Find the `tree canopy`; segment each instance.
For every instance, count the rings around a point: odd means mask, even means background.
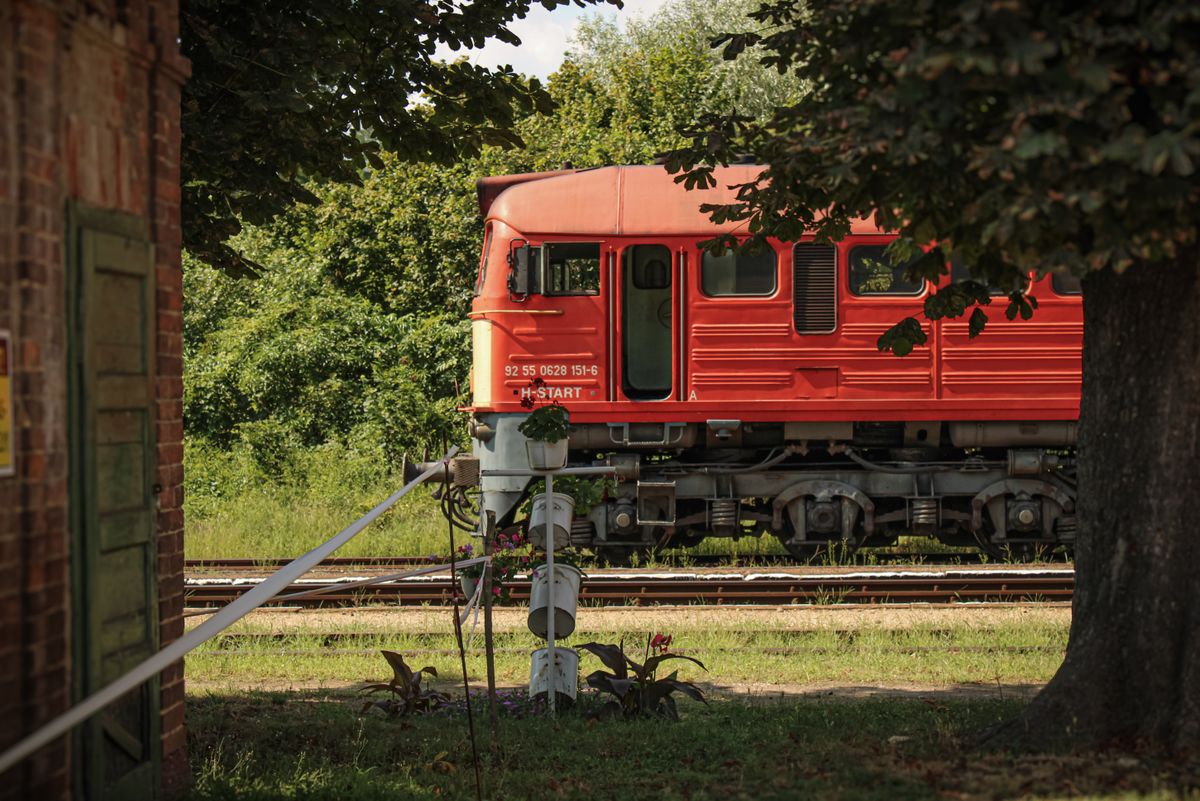
[[[746,220],[754,236],[841,238],[854,218],[868,218],[901,235],[892,257],[915,257],[909,272],[934,279],[956,258],[973,276],[927,296],[923,313],[930,319],[972,312],[971,333],[984,329],[989,287],[1015,286],[1027,271],[1069,273],[1083,278],[1083,378],[1078,447],[1078,532],[1072,626],[1065,662],[1050,684],[999,736],[1041,746],[1061,740],[1086,745],[1129,741],[1186,752],[1200,746],[1200,620],[1192,611],[1200,600],[1193,566],[1200,557],[1200,542],[1193,536],[1195,499],[1200,492],[1200,298],[1200,174],[1200,5],[1179,0],[1090,4],[928,0],[921,2],[838,0],[806,6],[775,0],[752,14],[758,27],[716,37],[727,58],[758,46],[762,62],[809,84],[810,95],[759,122],[726,110],[699,122],[670,161],[689,185],[712,183],[710,167],[748,150],[767,166],[760,180],[739,187],[736,203],[707,209],[719,220]],[[903,355],[926,339],[916,319],[908,317],[879,338],[879,348]],[[1009,295],[1008,316],[1033,317],[1036,301],[1019,289]]]
[[[258,280],[234,280],[206,265],[204,252],[185,259],[185,419],[189,436],[223,450],[245,448],[269,476],[279,476],[287,451],[332,442],[381,442],[385,455],[397,461],[403,452],[440,451],[445,440],[458,441],[466,434],[455,408],[466,398],[470,353],[467,317],[483,233],[473,186],[481,176],[558,168],[566,160],[579,167],[650,162],[658,152],[684,144],[676,129],[699,114],[725,108],[740,96],[785,97],[793,83],[757,66],[740,68],[738,83],[715,79],[725,66],[717,53],[696,46],[720,29],[716,20],[740,19],[753,0],[728,0],[704,6],[696,0],[676,0],[661,14],[618,31],[600,18],[585,23],[571,55],[544,88],[555,108],[548,114],[525,112],[513,118],[512,131],[526,146],[516,150],[488,144],[448,165],[378,149],[377,167],[352,171],[355,182],[321,180],[299,172],[295,180],[308,202],[284,202],[265,223],[246,225],[227,247],[264,268]]]
[[[761,62],[806,84],[811,93],[762,120],[727,112],[712,114],[688,131],[691,142],[673,154],[672,168],[685,170],[688,183],[710,183],[710,167],[751,151],[768,167],[758,183],[743,186],[735,206],[711,210],[720,219],[748,219],[750,232],[793,240],[808,231],[833,240],[845,235],[853,218],[874,218],[882,228],[899,232],[898,257],[934,245],[912,270],[935,280],[951,257],[968,267],[976,281],[954,285],[927,298],[926,317],[959,316],[974,306],[973,330],[982,331],[989,297],[984,285],[1010,287],[1028,270],[1084,273],[1173,258],[1197,241],[1200,199],[1200,6],[1184,2],[1077,4],[1068,3],[922,2],[840,0],[806,6],[785,0],[768,3],[750,15],[756,25],[716,39],[728,59],[750,46],[759,48]],[[902,354],[925,341],[920,325],[909,318],[880,339],[880,346]],[[1029,317],[1036,301],[1014,292],[1006,313]]]
[[[438,47],[479,47],[490,37],[519,45],[508,24],[527,15],[533,0],[475,0],[465,3],[418,0],[298,0],[276,3],[229,0],[182,0],[180,11],[181,48],[192,64],[192,79],[185,85],[182,106],[183,244],[192,254],[237,276],[256,269],[226,243],[245,223],[264,224],[297,202],[315,201],[307,180],[357,183],[364,167],[380,168],[383,150],[413,161],[442,162],[478,154],[484,145],[517,146],[523,144],[512,128],[519,117],[553,108],[548,94],[536,79],[528,79],[507,68],[491,70],[460,61],[448,63],[437,57]],[[600,0],[537,0],[548,10],[573,2],[581,7]]]

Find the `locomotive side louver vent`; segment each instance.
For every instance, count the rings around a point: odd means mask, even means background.
[[[835,246],[822,244],[795,244],[793,254],[793,301],[795,330],[801,334],[819,334],[834,332],[837,322],[837,284],[836,251]]]

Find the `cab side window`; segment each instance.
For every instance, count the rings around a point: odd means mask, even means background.
[[[952,283],[957,283],[961,281],[970,280],[980,281],[982,279],[974,278],[969,274],[967,266],[956,258],[952,258],[950,274]],[[1007,297],[1015,288],[1011,289],[1007,289],[991,286],[989,288],[989,294],[994,297]],[[1029,284],[1027,276],[1024,283],[1024,289],[1029,290]]]
[[[885,245],[867,245],[851,248],[849,259],[850,292],[855,296],[913,296],[921,294],[925,287],[925,282],[920,279],[910,279],[905,275],[908,263],[894,264],[887,255]]]
[[[544,246],[545,272],[545,285],[543,290],[545,295],[598,295],[600,287],[600,264],[601,260],[599,243],[549,243]]]
[[[767,296],[774,294],[776,289],[778,268],[776,253],[771,249],[760,253],[739,253],[730,249],[718,256],[706,251],[702,253],[701,268],[701,284],[704,294],[710,297]]]

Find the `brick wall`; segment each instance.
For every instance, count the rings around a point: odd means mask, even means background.
[[[164,645],[182,633],[182,554],[181,293],[179,198],[179,100],[188,65],[177,53],[177,0],[151,0],[136,3],[88,0],[10,0],[0,3],[0,327],[13,333],[16,476],[0,479],[0,722],[0,750],[67,708],[71,697],[66,334],[65,210],[69,199],[146,218],[156,248],[157,306],[158,444],[160,633]],[[64,738],[0,779],[0,798],[69,799],[71,787],[69,738]],[[187,782],[181,664],[161,675],[164,783],[169,796]]]

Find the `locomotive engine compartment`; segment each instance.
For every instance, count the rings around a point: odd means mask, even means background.
[[[519,525],[531,478],[494,472],[527,470],[526,439],[517,429],[532,407],[558,402],[570,409],[569,467],[613,466],[617,483],[572,526],[571,542],[618,563],[637,551],[694,546],[707,537],[775,536],[800,560],[832,546],[883,545],[910,533],[1017,558],[1073,546],[1076,533],[1074,448],[1081,373],[1082,314],[1078,285],[1058,275],[1029,274],[1025,287],[993,288],[987,329],[977,338],[964,317],[919,321],[928,342],[902,358],[878,350],[878,338],[902,318],[919,315],[930,293],[965,277],[952,258],[937,282],[916,278],[886,250],[894,235],[856,219],[839,242],[768,240],[764,249],[711,251],[705,243],[722,236],[743,237],[742,223],[715,224],[699,206],[737,202],[736,185],[754,179],[761,167],[737,165],[715,170],[715,187],[687,191],[659,166],[620,166],[481,179],[478,188],[485,235],[472,309],[471,433],[473,452],[461,490],[479,487],[479,511],[503,526]],[[1037,313],[1030,321],[1004,313],[1012,290],[1037,298]],[[460,502],[462,523],[473,516]]]
[[[1074,422],[744,423],[730,419],[703,423],[623,424],[582,424],[570,433],[571,465],[616,467],[616,488],[572,525],[571,546],[588,548],[609,561],[622,564],[632,555],[666,548],[693,547],[708,537],[774,536],[797,558],[811,559],[835,544],[846,553],[863,546],[889,545],[904,535],[929,536],[951,546],[977,546],[994,556],[1020,559],[1074,546],[1075,532]],[[482,469],[519,469],[525,466],[524,438],[516,430],[522,415],[481,415],[473,420],[476,449]],[[516,523],[532,480],[505,476],[509,483],[501,497],[489,483],[487,508],[508,510],[497,519],[502,526]]]

